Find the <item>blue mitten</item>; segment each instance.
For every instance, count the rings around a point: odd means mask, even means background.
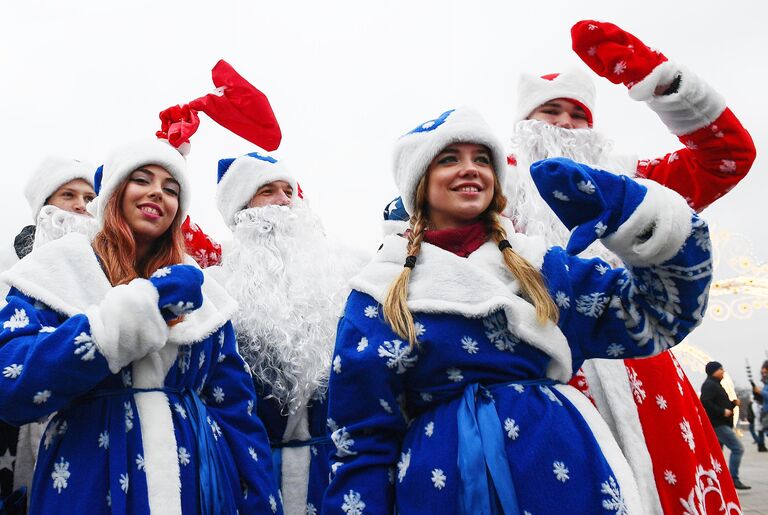
[[[565,158],[552,158],[533,163],[530,168],[531,176],[541,196],[572,234],[565,249],[570,255],[578,255],[597,239],[606,237],[613,233],[629,218],[645,197],[647,188],[628,177],[592,168]]]
[[[189,265],[174,265],[161,268],[153,273],[149,280],[157,290],[159,295],[158,305],[164,319],[168,321],[189,313],[201,307],[203,300],[201,288],[204,280],[204,276],[200,269]]]

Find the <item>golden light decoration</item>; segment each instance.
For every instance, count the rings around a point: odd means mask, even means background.
[[[715,279],[711,285],[707,315],[718,322],[730,319],[745,319],[751,317],[755,311],[768,308],[768,263],[761,264],[755,256],[751,243],[745,236],[713,227],[710,232],[712,242],[714,275]]]

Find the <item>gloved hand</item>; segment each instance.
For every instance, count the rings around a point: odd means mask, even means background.
[[[613,233],[624,223],[640,204],[645,197],[647,188],[626,176],[595,169],[565,158],[552,158],[533,163],[530,168],[531,176],[541,196],[567,228],[572,231],[566,249],[569,254],[576,255],[584,250],[597,239],[607,237]]]
[[[164,319],[168,321],[198,309],[202,304],[203,300],[201,288],[204,280],[202,272],[194,266],[181,264],[161,268],[154,272],[149,280],[157,290],[159,295],[158,306]]]
[[[661,52],[651,49],[636,37],[630,33],[613,24],[591,20],[584,20],[575,24],[571,30],[572,48],[578,55],[594,72],[616,84],[622,83],[631,90],[636,84],[648,76],[653,70],[667,59]]]

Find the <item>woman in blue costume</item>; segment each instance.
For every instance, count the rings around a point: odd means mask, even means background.
[[[1,276],[12,288],[0,316],[3,324],[0,334],[0,418],[17,425],[53,415],[47,426],[38,457],[30,501],[30,513],[152,514],[274,513],[282,510],[272,476],[269,447],[263,426],[256,414],[256,400],[248,370],[238,353],[230,318],[236,305],[214,281],[204,281],[203,273],[184,257],[180,227],[191,199],[184,175],[185,161],[179,152],[164,141],[154,140],[129,145],[114,152],[97,174],[98,198],[90,207],[103,227],[92,243],[79,234],[70,234],[35,251]]]
[[[475,111],[464,108],[446,112],[402,136],[396,145],[394,178],[410,217],[407,233],[387,236],[375,260],[351,281],[352,290],[339,326],[329,393],[329,415],[336,451],[332,480],[323,502],[324,514],[453,513],[474,514],[639,513],[638,492],[627,464],[610,433],[591,404],[566,383],[585,359],[652,355],[680,341],[701,321],[712,271],[707,228],[680,196],[654,183],[633,180],[560,159],[542,161],[531,169],[540,193],[572,233],[567,249],[546,247],[542,241],[515,232],[509,221],[499,217],[507,202],[500,189],[506,172],[505,153],[485,122]],[[631,268],[614,269],[598,259],[584,260],[572,257],[598,237]]]

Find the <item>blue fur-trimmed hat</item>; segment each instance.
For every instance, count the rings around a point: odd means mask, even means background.
[[[275,181],[282,180],[291,184],[293,191],[291,200],[297,199],[298,191],[296,180],[283,164],[271,156],[261,154],[257,152],[252,152],[239,157],[220,159],[218,166],[216,201],[217,207],[228,226],[233,226],[235,215],[246,207],[253,196],[261,186]]]

